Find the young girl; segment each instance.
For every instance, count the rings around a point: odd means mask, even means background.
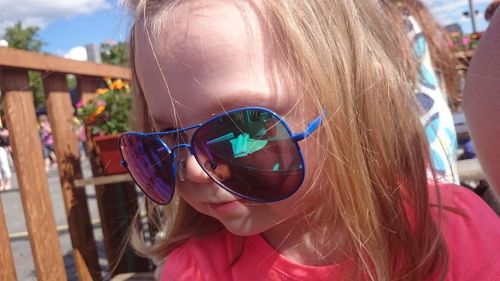
[[[48,116],[44,114],[38,115],[39,127],[39,132],[43,147],[43,152],[45,164],[46,172],[48,172],[53,164],[56,164],[56,157],[54,149],[54,141],[52,133],[51,126],[49,122]]]
[[[417,73],[403,61],[405,36],[387,18],[381,3],[374,0],[243,1],[208,0],[204,1],[132,1],[136,19],[131,38],[133,69],[137,84],[134,105],[137,132],[124,134],[119,141],[124,162],[139,187],[155,202],[166,207],[152,206],[149,220],[163,232],[152,245],[141,244],[142,237],[135,236],[132,241],[140,251],[165,261],[160,280],[478,280],[496,280],[500,275],[499,219],[476,195],[464,189],[427,182],[426,171],[430,161],[427,141],[419,120],[412,81],[405,73]]]

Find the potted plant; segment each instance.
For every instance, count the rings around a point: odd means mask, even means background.
[[[131,96],[129,84],[119,79],[114,80],[105,78],[106,87],[100,88],[96,90],[96,95],[88,101],[77,104],[77,117],[85,126],[95,143],[97,151],[106,174],[117,174],[127,172],[120,164],[120,155],[117,141],[119,134],[128,131],[129,127],[129,118],[131,107]]]

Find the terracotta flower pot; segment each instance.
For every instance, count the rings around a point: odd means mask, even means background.
[[[119,135],[105,135],[101,136],[93,136],[93,139],[96,145],[97,150],[102,166],[104,169],[105,174],[109,175],[127,173],[126,168],[122,167],[120,163],[121,159],[121,155],[119,150],[118,139]]]

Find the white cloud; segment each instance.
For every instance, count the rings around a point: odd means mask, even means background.
[[[14,0],[0,0],[0,31],[5,29],[5,27],[13,25],[16,21],[21,21],[25,26],[30,25],[35,25],[43,28],[48,25],[51,21],[61,18],[67,19],[76,16],[90,14],[96,11],[111,8],[111,5],[105,0]]]
[[[70,59],[82,61],[86,61],[87,59],[87,52],[85,47],[79,46],[77,47],[71,48],[67,53],[62,56],[69,59]]]

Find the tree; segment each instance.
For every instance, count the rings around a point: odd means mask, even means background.
[[[39,37],[38,33],[40,28],[35,26],[31,26],[23,27],[21,22],[18,22],[12,26],[5,29],[4,39],[9,43],[9,47],[19,49],[37,52],[39,52],[44,44],[44,43]],[[29,85],[32,90],[34,95],[34,99],[35,107],[37,108],[45,105],[45,99],[43,87],[43,78],[40,72],[36,71],[28,71]]]
[[[44,44],[44,42],[38,38],[39,27],[33,26],[23,27],[21,22],[18,22],[11,27],[7,27],[5,31],[4,38],[9,43],[9,47],[31,51],[39,52]]]
[[[101,44],[101,58],[103,63],[118,65],[127,66],[129,65],[129,59],[128,48],[127,43],[123,42],[108,41]]]

